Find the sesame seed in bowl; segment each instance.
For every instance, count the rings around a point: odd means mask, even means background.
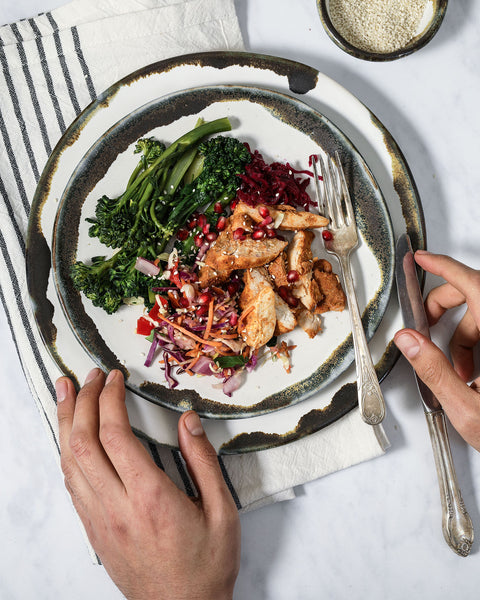
[[[420,49],[431,40],[438,30],[443,20],[446,11],[448,0],[317,0],[317,6],[324,28],[332,40],[344,51],[358,58],[373,61],[383,61],[394,60],[410,54]]]

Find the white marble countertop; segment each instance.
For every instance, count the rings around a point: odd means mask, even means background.
[[[465,503],[478,533],[470,557],[460,558],[447,547],[442,535],[438,488],[428,433],[410,369],[402,359],[382,385],[388,408],[385,428],[392,444],[385,456],[315,481],[298,490],[296,499],[242,515],[242,565],[234,598],[266,600],[360,599],[379,600],[477,598],[480,537],[480,456],[451,431],[452,448]],[[480,54],[478,50],[480,2],[451,2],[439,33],[428,46],[416,54],[391,63],[367,63],[340,52],[323,31],[314,0],[237,0],[236,5],[248,50],[282,56],[309,64],[336,80],[366,104],[392,133],[410,165],[425,211],[429,249],[450,254],[479,269],[480,178],[478,140],[480,136]],[[0,597],[4,600],[37,600],[57,598],[114,600],[122,597],[101,567],[92,564],[61,477],[22,372],[3,312],[0,310],[0,386],[3,391],[0,406],[0,532]],[[64,4],[58,0],[4,0],[0,6],[0,23],[7,23]],[[444,340],[453,326],[450,318],[433,333]],[[436,283],[428,278],[427,287]]]

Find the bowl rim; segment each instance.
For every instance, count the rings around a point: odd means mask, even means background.
[[[370,61],[389,61],[398,59],[411,54],[423,48],[434,36],[437,32],[444,19],[448,3],[448,0],[432,0],[434,7],[434,13],[427,28],[411,42],[406,46],[395,51],[382,53],[373,52],[359,48],[347,40],[340,34],[331,21],[327,6],[329,0],[317,0],[317,7],[324,29],[335,44],[345,52],[357,58]]]

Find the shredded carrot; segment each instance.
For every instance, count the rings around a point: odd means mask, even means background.
[[[217,342],[209,340],[208,342],[204,339],[201,338],[195,334],[184,328],[172,321],[159,314],[158,317],[160,320],[164,321],[168,324],[172,325],[172,326],[193,339],[198,342],[215,347],[223,345],[222,342]]]
[[[199,353],[191,360],[187,367],[188,370],[191,370],[196,363],[197,363],[201,356],[201,354]]]
[[[215,332],[215,337],[223,339],[234,339],[239,337],[237,333],[225,334],[218,332],[216,334]]]
[[[237,325],[237,330],[243,322],[244,319],[254,310],[255,306],[253,303],[245,309],[240,316]]]
[[[184,371],[193,376],[194,374],[193,372],[189,370],[190,366],[191,365],[184,366],[184,362],[186,361],[180,361],[173,356],[169,355],[168,359],[167,359],[170,363],[170,359],[174,361],[184,369]]]
[[[214,313],[214,300],[213,297],[210,301],[209,305],[208,318],[205,331],[204,334],[204,338],[206,341],[209,337],[211,329],[213,323]]]

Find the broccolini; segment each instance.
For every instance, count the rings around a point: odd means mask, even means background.
[[[74,286],[91,300],[93,304],[112,314],[119,308],[125,298],[142,297],[148,306],[152,279],[135,268],[137,256],[153,261],[163,252],[168,244],[193,213],[203,208],[213,221],[216,213],[208,208],[220,201],[224,207],[234,196],[239,183],[238,177],[251,157],[246,147],[237,138],[220,136],[207,140],[210,135],[230,130],[231,126],[227,117],[208,122],[200,121],[197,126],[167,147],[157,140],[150,138],[138,140],[134,153],[141,153],[141,159],[130,177],[125,190],[118,198],[103,197],[98,200],[94,218],[86,219],[90,223],[89,236],[98,238],[104,245],[117,250],[111,257],[99,256],[92,258],[91,263],[76,262],[72,267],[71,273]]]

